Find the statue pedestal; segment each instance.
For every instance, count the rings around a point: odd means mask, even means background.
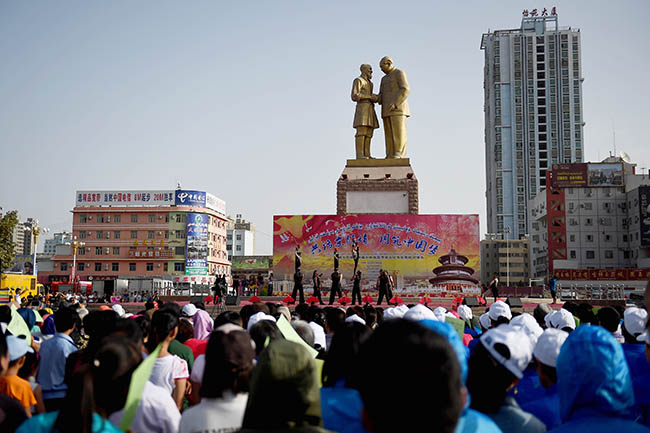
[[[356,213],[366,214],[379,213],[412,214],[418,214],[419,209],[418,182],[408,158],[400,159],[358,159],[348,160],[343,172],[337,182],[337,214]]]

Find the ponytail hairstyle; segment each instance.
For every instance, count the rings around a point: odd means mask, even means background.
[[[253,342],[249,334],[243,330],[234,330],[227,333],[220,331],[216,331],[211,334],[206,348],[205,359],[205,370],[200,390],[201,398],[218,398],[223,397],[226,390],[235,394],[248,392],[250,377],[254,364],[255,351]]]
[[[70,380],[64,404],[57,417],[53,426],[53,431],[80,433],[92,433],[93,414],[97,412],[105,418],[112,413],[122,408],[125,404],[132,374],[141,361],[141,354],[134,344],[124,337],[110,336],[102,340],[101,344],[90,362],[81,366]]]
[[[178,325],[179,320],[178,317],[169,311],[159,310],[153,313],[150,330],[146,346],[149,353],[153,352],[159,343],[163,342],[174,330]]]

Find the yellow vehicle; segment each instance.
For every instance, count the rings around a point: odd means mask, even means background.
[[[37,283],[36,276],[31,275],[13,274],[4,274],[0,274],[0,303],[7,303],[11,301],[17,293],[23,298],[25,298],[30,295],[34,296],[43,295],[44,291],[43,285]]]

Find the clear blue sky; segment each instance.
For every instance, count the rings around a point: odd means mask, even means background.
[[[241,213],[258,227],[256,254],[271,253],[272,214],[335,214],[335,188],[346,159],[354,157],[353,103],[350,99],[351,84],[361,63],[371,63],[375,70],[374,83],[380,82],[379,58],[389,54],[407,74],[411,86],[408,154],[420,183],[420,213],[478,213],[485,232],[484,118],[483,113],[483,53],[479,48],[481,34],[489,29],[518,28],[522,10],[557,6],[560,25],[581,28],[586,160],[603,159],[612,147],[612,126],[615,122],[617,148],[625,150],[640,167],[650,165],[649,101],[650,35],[647,23],[650,1],[557,1],[553,3],[464,1],[439,4],[427,1],[320,2],[292,1],[223,2],[215,1],[61,1],[0,1],[0,129],[1,163],[0,204],[5,210],[18,209],[22,218],[34,217],[55,231],[70,229],[75,189],[173,189],[179,180],[184,188],[207,190],[226,200],[229,214]],[[381,128],[372,144],[373,155],[384,156]]]

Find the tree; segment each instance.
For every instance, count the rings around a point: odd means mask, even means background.
[[[13,241],[13,233],[15,228],[19,221],[18,216],[18,212],[16,210],[6,213],[0,220],[0,271],[11,266],[15,257],[15,244]]]

